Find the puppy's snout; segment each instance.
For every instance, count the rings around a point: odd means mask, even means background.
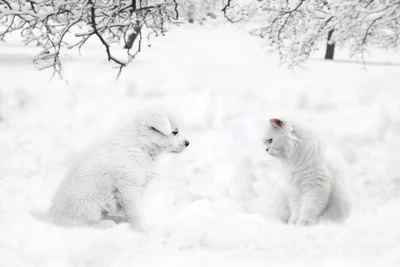
[[[190,142],[186,140],[185,139],[184,144],[186,147],[189,146]]]

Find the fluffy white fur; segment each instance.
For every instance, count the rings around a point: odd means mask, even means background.
[[[333,150],[328,148],[321,137],[309,128],[290,121],[275,119],[271,119],[264,137],[263,141],[267,146],[266,150],[270,155],[279,159],[283,164],[285,172],[284,178],[279,181],[274,189],[273,204],[273,212],[278,216],[280,220],[289,224],[304,225],[315,225],[320,218],[336,221],[344,221],[349,214],[351,205],[348,194],[346,193],[345,182],[346,176],[344,163],[339,156]]]
[[[100,227],[109,227],[121,220],[126,221],[136,230],[143,231],[147,229],[143,222],[143,216],[142,197],[145,186],[155,175],[155,162],[160,155],[166,152],[179,153],[190,144],[179,130],[180,122],[179,116],[166,107],[152,105],[141,109],[129,120],[103,140],[87,148],[78,158],[72,166],[58,190],[53,200],[50,213],[55,222],[62,225],[73,227],[82,225]]]

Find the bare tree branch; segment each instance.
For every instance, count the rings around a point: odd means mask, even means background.
[[[91,23],[93,30],[94,33],[99,39],[104,46],[105,47],[108,58],[108,62],[109,61],[111,60],[120,65],[120,71],[121,73],[121,69],[127,65],[112,56],[110,51],[110,47],[108,43],[107,43],[99,32],[97,28],[96,21],[95,8],[93,3],[92,0],[88,0],[88,2],[91,6],[90,11],[91,9]]]
[[[0,40],[5,40],[8,34],[18,31],[22,34],[24,44],[33,44],[43,49],[33,60],[38,69],[54,68],[53,75],[57,74],[62,77],[62,69],[60,57],[61,50],[65,48],[70,49],[77,48],[81,50],[92,36],[96,36],[104,47],[108,60],[116,64],[119,68],[118,77],[124,67],[128,65],[140,50],[142,37],[141,28],[145,28],[156,35],[165,33],[166,24],[179,17],[177,0],[167,0],[161,3],[155,0],[40,0],[0,0]],[[111,50],[113,44],[119,44],[131,31],[138,31],[140,36],[138,50],[134,53],[128,52],[126,59],[118,59]]]
[[[270,51],[277,52],[280,56],[282,62],[288,63],[290,67],[296,66],[304,62],[309,56],[312,51],[318,49],[318,43],[326,40],[328,31],[335,30],[330,41],[341,46],[349,46],[353,56],[358,55],[363,56],[367,44],[388,48],[395,48],[400,46],[400,0],[385,0],[381,1],[371,0],[357,0],[325,1],[303,0],[291,1],[287,0],[265,1],[255,1],[242,7],[233,4],[233,0],[225,3],[222,10],[225,15],[230,11],[227,19],[231,22],[244,17],[248,9],[257,10],[251,19],[252,23],[258,23],[260,27],[259,34]]]
[[[227,2],[221,11],[223,12],[224,16],[229,22],[234,23],[236,22],[234,21],[230,18],[229,17],[227,14],[227,11],[230,7],[231,9],[231,4],[232,0],[228,0]]]
[[[0,0],[5,3],[10,10],[12,9],[11,5],[7,2],[9,1],[4,0]]]

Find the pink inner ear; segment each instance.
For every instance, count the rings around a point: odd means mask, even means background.
[[[273,118],[274,119],[270,119],[270,123],[274,126],[276,127],[283,128],[284,124],[281,120]]]

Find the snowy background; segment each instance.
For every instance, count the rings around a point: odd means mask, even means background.
[[[37,71],[30,62],[37,49],[19,44],[17,35],[0,47],[0,266],[283,266],[400,266],[400,53],[374,50],[365,65],[347,57],[348,53],[343,50],[337,53],[335,61],[321,61],[323,49],[307,62],[307,69],[288,70],[286,66],[279,66],[277,58],[268,55],[262,47],[260,39],[227,25],[216,27],[209,25],[182,25],[171,29],[165,37],[153,38],[151,48],[146,47],[133,63],[124,70],[119,80],[115,80],[116,72],[105,59],[104,48],[97,44],[89,44],[79,57],[74,50],[63,56],[65,82],[54,78],[50,83],[51,71]],[[32,213],[46,211],[57,187],[77,153],[96,139],[105,135],[127,114],[138,105],[152,100],[161,100],[172,104],[182,112],[185,120],[184,132],[192,145],[179,155],[165,155],[159,163],[159,177],[152,182],[145,193],[146,219],[154,229],[147,233],[132,232],[126,224],[107,230],[62,228],[36,218]],[[281,115],[305,118],[323,133],[348,162],[354,201],[353,213],[345,224],[298,228],[281,224],[270,217],[268,207],[271,188],[282,173],[277,160],[267,155],[260,140],[260,133],[269,118]]]

